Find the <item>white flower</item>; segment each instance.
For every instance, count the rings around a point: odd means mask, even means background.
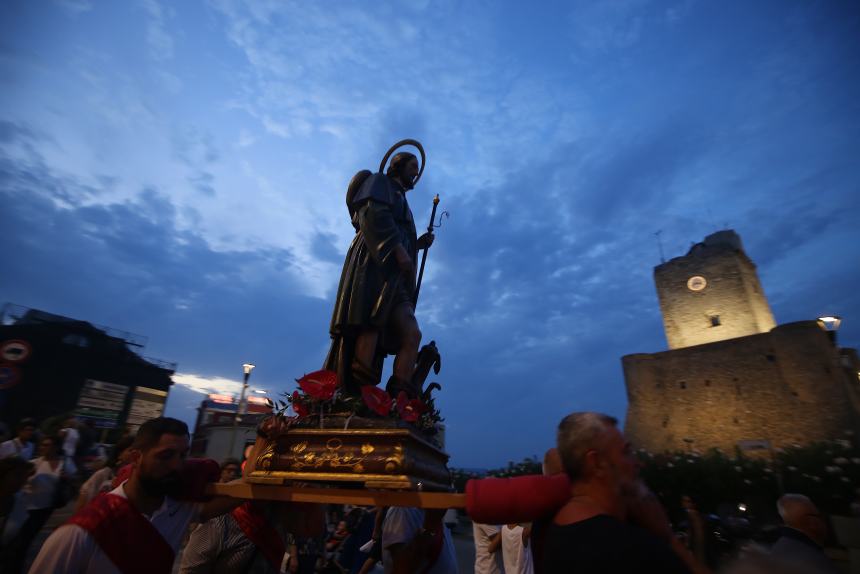
[[[792,465],[789,465],[787,468],[788,470],[793,472],[797,470],[797,467]]]
[[[851,480],[849,477],[843,476],[841,477],[841,481],[848,483],[852,481]]]
[[[764,472],[769,474],[773,472],[773,471],[770,467],[764,469]]]
[[[856,464],[860,464],[860,457],[853,457],[851,460],[852,463]]]
[[[752,480],[748,479],[744,479],[744,482],[749,485],[750,484],[752,484]]]
[[[848,463],[848,460],[844,457],[838,457],[833,460],[833,462],[838,465],[843,465]]]
[[[849,429],[847,429],[842,432],[847,436],[852,436],[854,435],[854,431]]]
[[[734,467],[735,471],[740,472],[743,470],[741,466],[736,466]]]
[[[666,465],[667,468],[673,468],[674,466],[675,465],[671,462],[667,462]]]
[[[812,476],[813,481],[818,482],[822,481],[820,480],[822,479],[818,476]]]

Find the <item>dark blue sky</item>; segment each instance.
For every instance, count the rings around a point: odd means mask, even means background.
[[[620,356],[666,349],[651,273],[659,258],[654,233],[661,229],[666,257],[684,254],[691,243],[726,225],[740,232],[780,323],[832,313],[843,315],[842,344],[860,344],[860,234],[856,221],[860,199],[860,8],[852,0],[732,2],[473,2],[341,3],[220,0],[180,3],[11,0],[0,5],[0,223],[4,244],[0,299],[148,335],[146,354],[180,363],[167,412],[190,421],[204,389],[236,390],[243,361],[255,362],[252,383],[271,391],[291,391],[293,379],[322,365],[332,300],[352,230],[342,201],[352,173],[377,166],[384,149],[403,136],[420,139],[428,150],[428,169],[410,201],[418,223],[426,221],[434,192],[450,215],[431,250],[418,315],[426,340],[435,339],[443,355],[440,398],[454,466],[487,467],[541,452],[553,441],[554,424],[568,411],[594,408],[623,418],[626,406]]]

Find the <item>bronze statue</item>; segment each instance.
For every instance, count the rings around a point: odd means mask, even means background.
[[[411,398],[417,398],[430,367],[418,374],[419,381],[414,379],[421,335],[414,313],[416,298],[416,267],[418,251],[432,245],[435,236],[430,230],[419,237],[405,194],[413,189],[423,171],[425,158],[421,144],[413,140],[403,140],[390,149],[383,160],[378,173],[373,174],[366,170],[356,174],[348,186],[347,205],[356,234],[348,250],[337,293],[330,329],[332,343],[324,368],[337,372],[341,383],[349,393],[359,394],[361,385],[380,383],[384,358],[389,354],[395,355],[393,373],[385,389],[394,398],[403,390]],[[412,144],[422,155],[420,170],[417,156],[408,152],[400,152],[393,156],[387,170],[383,173],[387,159],[393,151],[404,144]]]

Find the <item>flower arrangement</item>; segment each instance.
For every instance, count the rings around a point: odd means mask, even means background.
[[[328,370],[321,370],[307,374],[296,380],[299,388],[290,393],[284,393],[284,400],[268,401],[276,417],[291,419],[292,425],[317,417],[322,418],[334,415],[393,419],[412,424],[422,431],[431,433],[435,432],[437,423],[443,420],[434,404],[434,400],[428,392],[421,398],[410,398],[402,390],[397,397],[392,397],[384,390],[374,385],[363,385],[359,396],[346,393],[339,383],[336,372]],[[288,412],[290,408],[296,417],[289,417]]]

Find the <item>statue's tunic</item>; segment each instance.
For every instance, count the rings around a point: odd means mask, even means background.
[[[353,198],[349,206],[357,232],[348,250],[339,285],[330,327],[332,346],[325,367],[339,372],[343,381],[350,364],[355,337],[364,329],[378,329],[384,338],[389,316],[394,307],[404,302],[413,303],[415,283],[406,279],[399,269],[394,253],[396,246],[401,245],[415,264],[417,257],[417,236],[414,221],[401,185],[384,174],[378,172],[368,177]]]

